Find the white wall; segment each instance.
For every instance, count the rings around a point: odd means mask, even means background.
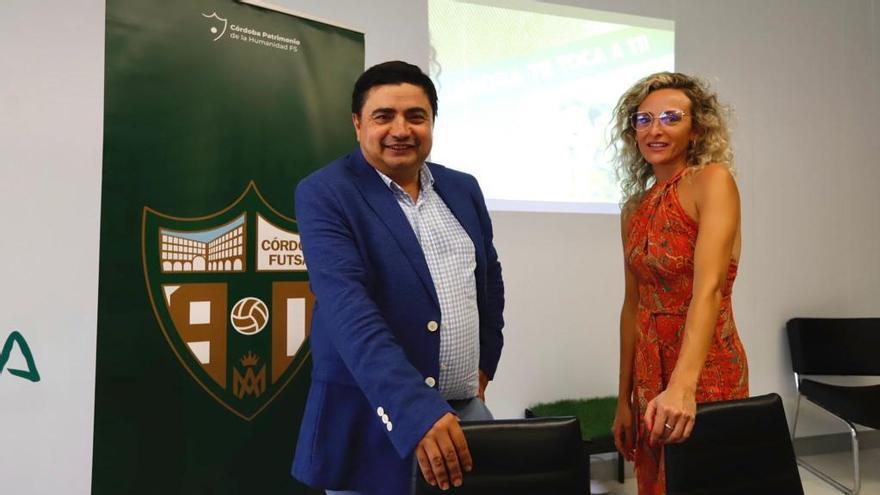
[[[779,391],[789,398],[794,394],[783,330],[784,321],[793,315],[880,316],[880,194],[880,142],[876,117],[880,112],[880,0],[740,0],[630,0],[624,13],[669,18],[677,22],[677,68],[709,78],[738,114],[734,132],[743,205],[743,257],[733,305],[750,360],[753,393]],[[12,330],[20,330],[30,343],[44,380],[35,384],[0,374],[0,475],[5,493],[89,493],[92,428],[102,130],[104,3],[96,0],[43,1],[5,0],[0,6],[0,207],[5,214],[4,232],[0,237],[0,341]],[[489,389],[490,404],[499,416],[516,416],[531,402],[564,397],[615,393],[617,364],[616,323],[623,286],[617,216],[498,213],[493,215],[508,288],[507,345],[496,382]],[[277,4],[366,31],[368,66],[391,58],[415,61],[426,68],[428,48],[426,0],[357,1],[279,0]],[[622,3],[615,0],[567,0],[570,5],[620,11]],[[814,426],[834,425],[807,414]]]
[[[93,419],[103,102],[104,3],[93,0],[73,0],[62,2],[34,2],[26,0],[4,0],[0,5],[0,210],[4,217],[0,248],[0,346],[14,329],[22,332],[32,350],[42,380],[34,384],[3,372],[0,378],[0,492],[30,494],[62,493],[85,494],[90,492]],[[26,369],[26,365],[16,352],[8,365]]]
[[[735,315],[750,359],[752,394],[780,392],[791,411],[794,388],[784,331],[785,320],[794,316],[880,316],[880,196],[874,189],[880,182],[880,140],[871,138],[878,128],[872,121],[880,112],[880,0],[779,0],[775,1],[669,0],[557,0],[553,3],[675,20],[677,69],[707,78],[735,111],[734,140],[743,206],[743,254],[734,299]],[[617,394],[617,321],[622,294],[622,266],[618,215],[494,213],[496,244],[502,258],[508,294],[506,346],[498,376],[489,390],[490,405],[498,416],[519,416],[528,404],[557,398]],[[427,67],[426,2],[379,2],[332,4],[289,0],[281,5],[359,26],[367,32],[367,65],[397,57]],[[803,417],[803,434],[837,431],[837,426],[808,408]],[[386,27],[389,11],[409,24]],[[412,42],[399,43],[413,32]]]
[[[335,0],[331,1],[315,0],[265,0],[269,3],[297,12],[317,17],[325,21],[360,31],[365,33],[365,63],[366,67],[390,60],[404,60],[426,67],[429,38],[426,0],[409,1],[405,0]]]
[[[794,316],[880,316],[880,193],[880,149],[876,119],[880,105],[880,43],[880,1],[835,2],[794,0],[768,2],[762,1],[648,0],[623,3],[611,0],[569,0],[566,4],[671,19],[676,22],[676,69],[706,77],[736,113],[733,132],[743,209],[743,254],[734,294],[735,315],[749,357],[752,394],[779,392],[791,413],[794,387],[784,331],[785,320]],[[616,394],[617,366],[617,317],[623,292],[619,216],[601,216],[495,213],[496,237],[509,290],[508,345],[497,382],[490,391],[496,410],[505,415],[519,414],[524,404],[561,397]],[[826,432],[837,424],[823,420],[808,405],[802,433]]]

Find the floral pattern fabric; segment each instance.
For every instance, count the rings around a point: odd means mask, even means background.
[[[632,217],[624,251],[627,265],[638,281],[639,299],[634,365],[633,414],[637,418],[635,464],[639,495],[664,495],[665,491],[662,446],[651,448],[648,442],[649,433],[643,419],[647,404],[666,387],[676,364],[685,328],[685,320],[692,294],[694,270],[694,253],[699,225],[683,210],[678,198],[677,185],[688,169],[686,168],[668,181],[654,186],[644,196]],[[732,287],[737,273],[737,262],[730,260],[712,343],[696,388],[696,401],[700,403],[748,397],[748,367],[745,353],[736,329],[731,306]]]

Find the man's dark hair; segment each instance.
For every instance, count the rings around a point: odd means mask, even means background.
[[[370,67],[356,81],[352,95],[352,113],[360,116],[368,92],[374,87],[384,85],[397,85],[408,83],[421,87],[427,96],[432,107],[433,117],[437,116],[437,92],[431,79],[416,66],[402,61],[389,61]]]

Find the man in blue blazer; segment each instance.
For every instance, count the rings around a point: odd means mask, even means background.
[[[360,147],[303,179],[296,189],[296,213],[312,289],[317,300],[311,324],[312,380],[292,470],[295,477],[330,494],[406,495],[411,486],[414,455],[427,482],[445,489],[460,485],[473,463],[458,420],[492,418],[483,402],[486,385],[495,373],[503,343],[503,284],[489,217],[480,188],[472,176],[425,161],[431,149],[437,98],[433,83],[418,67],[402,62],[389,62],[369,68],[356,82],[352,100],[352,118]]]

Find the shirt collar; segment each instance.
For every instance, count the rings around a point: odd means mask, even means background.
[[[429,168],[426,163],[423,163],[420,169],[420,185],[422,191],[426,191],[432,188],[434,183],[434,178]],[[387,186],[396,194],[406,194],[402,187],[400,186],[389,177],[377,169],[373,168]]]

